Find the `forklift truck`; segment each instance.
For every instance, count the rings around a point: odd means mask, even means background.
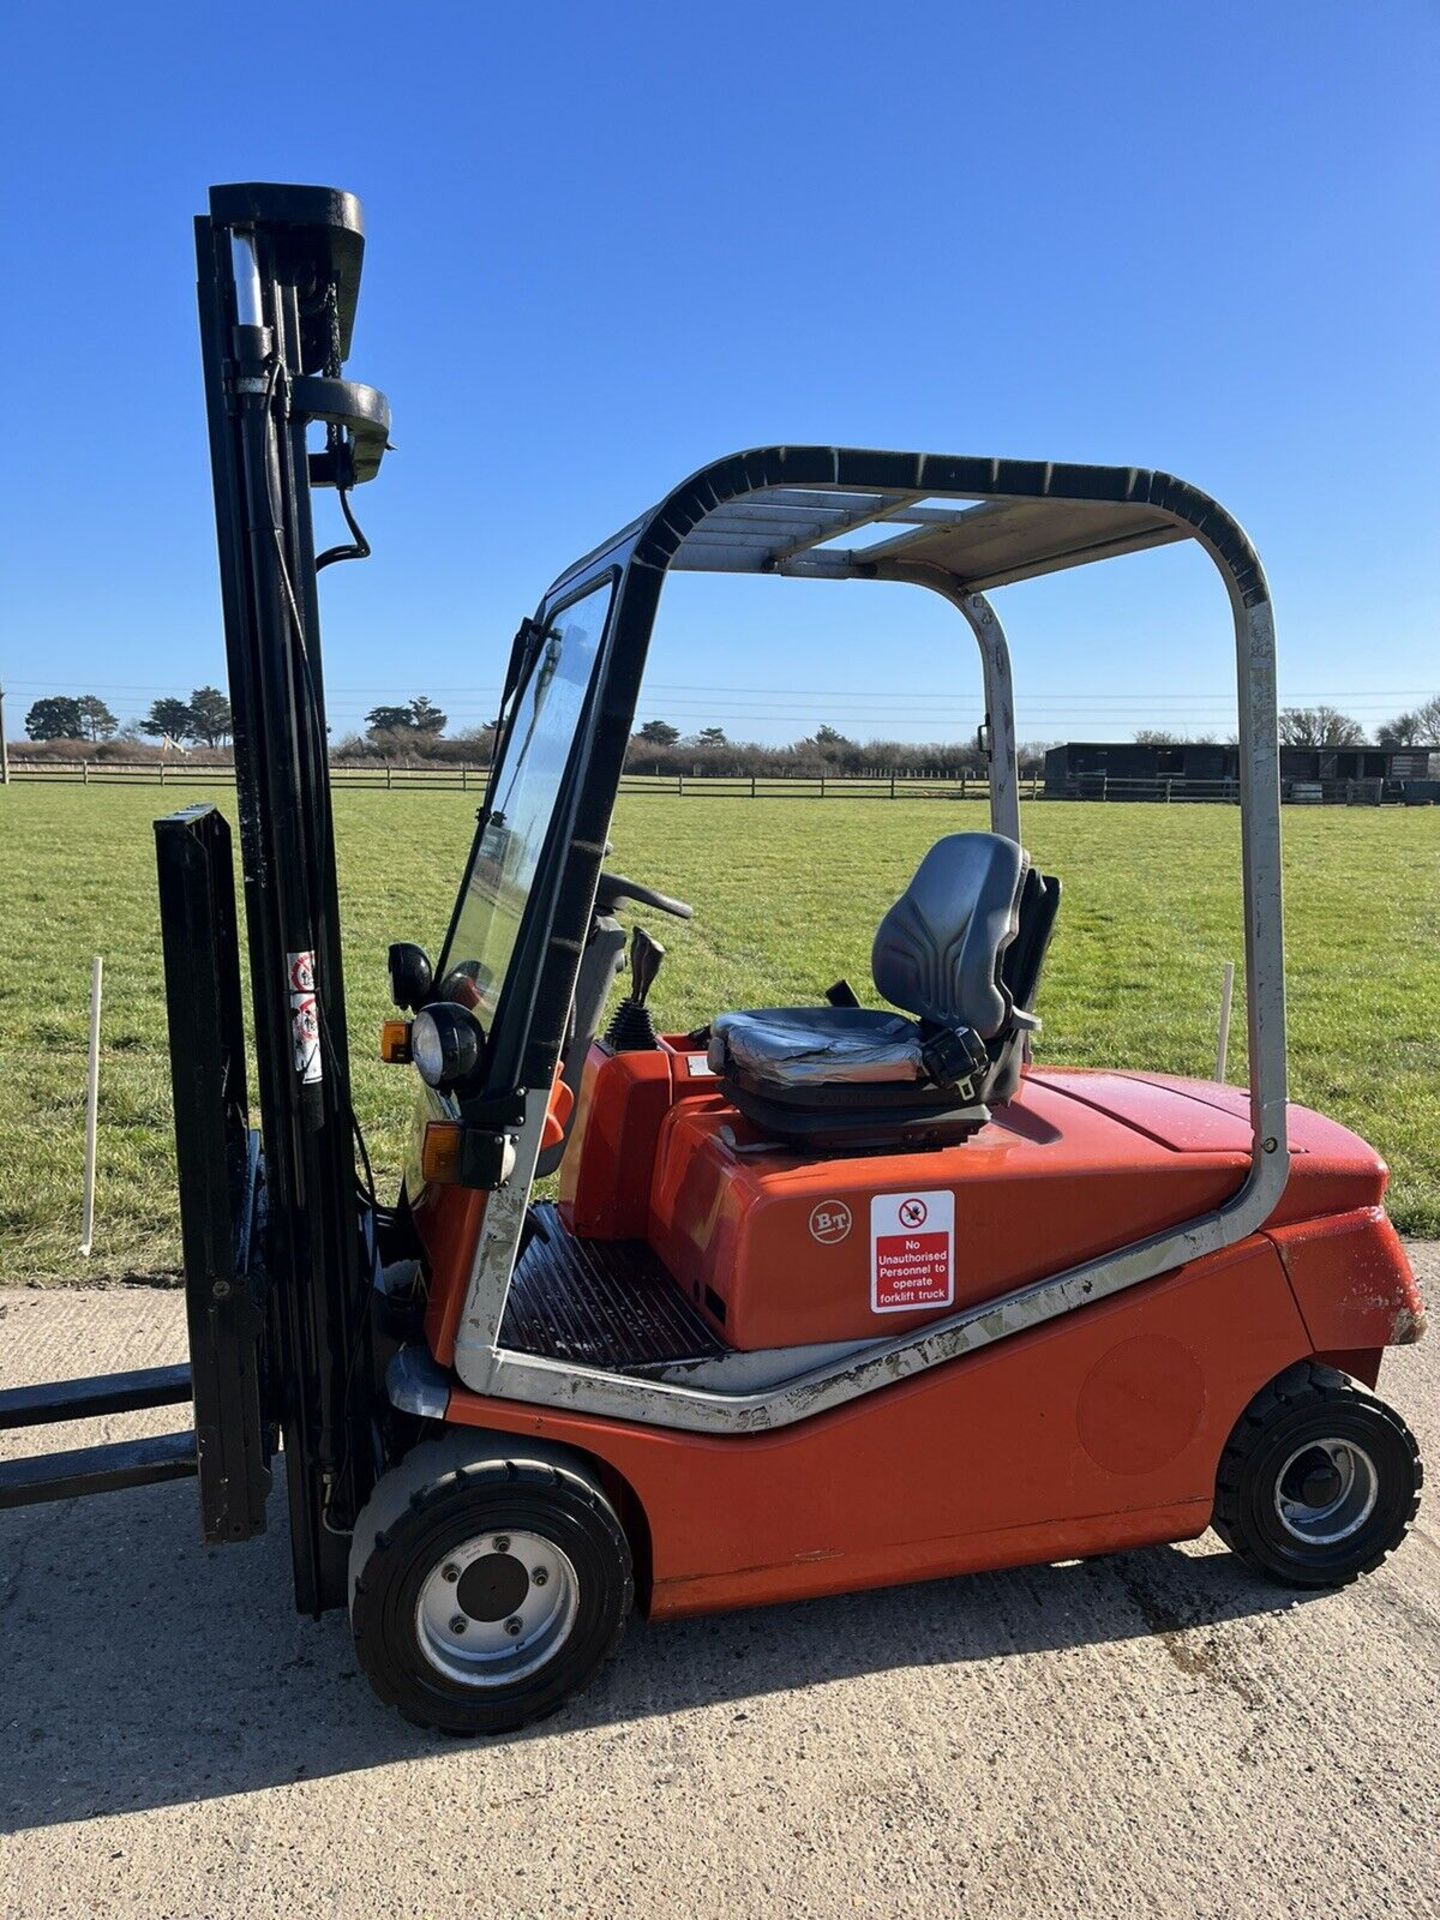
[[[1162,472],[805,446],[762,448],[710,464],[560,575],[511,644],[493,769],[452,919],[434,964],[418,944],[395,943],[383,1055],[417,1077],[403,1189],[381,1202],[351,1108],[316,582],[323,567],[366,554],[350,495],[380,469],[390,418],[382,395],[346,377],[364,243],[357,201],[322,188],[218,187],[197,227],[201,326],[232,702],[259,1128],[252,1127],[230,831],[217,809],[200,806],[156,823],[191,1365],[27,1388],[0,1397],[10,1427],[193,1400],[194,1431],[0,1467],[0,1505],[198,1474],[204,1538],[239,1542],[263,1528],[276,1458],[284,1469],[297,1607],[349,1609],[360,1660],[378,1694],[418,1724],[460,1733],[515,1729],[575,1695],[615,1650],[633,1605],[658,1619],[1182,1540],[1212,1526],[1256,1570],[1298,1587],[1338,1586],[1380,1565],[1415,1517],[1422,1474],[1414,1438],[1373,1391],[1385,1348],[1420,1336],[1423,1304],[1382,1203],[1387,1169],[1362,1140],[1287,1101],[1274,632],[1266,578],[1245,533],[1213,499]],[[627,996],[601,1029],[625,956],[623,907],[688,917],[691,908],[607,869],[607,835],[662,584],[676,569],[912,583],[948,599],[980,647],[991,831],[942,834],[879,923],[864,995],[840,981],[815,1006],[723,1010],[694,1032],[657,1031],[650,1000],[663,948],[637,927]],[[1036,994],[1062,891],[1023,852],[1009,655],[992,588],[1190,538],[1226,582],[1237,638],[1249,1092],[1152,1073],[1061,1069],[1036,1054]],[[311,489],[335,489],[350,539],[315,555]]]

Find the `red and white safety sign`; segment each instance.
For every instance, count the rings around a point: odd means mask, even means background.
[[[871,1306],[874,1313],[902,1312],[953,1304],[955,1290],[954,1261],[954,1194],[950,1190],[875,1195],[871,1203]]]
[[[306,950],[287,954],[287,966],[292,1028],[294,1068],[302,1083],[308,1085],[321,1081],[323,1077],[314,959],[313,951]]]

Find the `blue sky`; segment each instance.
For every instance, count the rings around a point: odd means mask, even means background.
[[[697,465],[743,444],[809,440],[1167,467],[1219,495],[1256,538],[1277,595],[1284,700],[1330,699],[1371,725],[1440,686],[1435,482],[1439,9],[1420,0],[1187,8],[1139,3],[831,4],[295,6],[272,13],[82,4],[10,10],[3,77],[5,459],[0,652],[12,730],[36,693],[94,688],[123,716],[224,673],[193,307],[192,217],[213,180],[312,179],[359,193],[371,237],[351,372],[390,394],[397,452],[358,503],[376,558],[325,575],[327,671],[337,732],[380,700],[431,692],[461,725],[489,715],[507,637],[551,576]],[[977,676],[955,616],[911,589],[687,579],[668,588],[642,711],[744,737],[791,738],[824,721],[861,736],[952,737],[974,726]],[[1185,548],[1013,589],[1001,598],[1016,657],[1025,737],[1122,737],[1140,723],[1228,731],[1233,677],[1226,608],[1207,561]]]

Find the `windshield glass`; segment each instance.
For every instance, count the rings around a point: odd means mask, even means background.
[[[490,812],[478,840],[450,939],[441,962],[441,995],[473,1007],[488,1033],[503,986],[565,775],[597,658],[613,588],[609,580],[555,616],[517,699],[514,721],[493,785]]]

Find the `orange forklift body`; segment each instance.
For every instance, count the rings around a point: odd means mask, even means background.
[[[575,1131],[561,1177],[560,1217],[583,1240],[645,1240],[726,1346],[742,1351],[881,1337],[924,1325],[941,1308],[965,1307],[1041,1278],[1060,1262],[1069,1267],[1218,1207],[1236,1190],[1249,1162],[1248,1113],[1244,1093],[1211,1083],[1093,1071],[1047,1069],[1026,1074],[1024,1092],[961,1148],[811,1160],[764,1138],[722,1097],[701,1056],[674,1038],[655,1052],[613,1054],[598,1045],[590,1051]],[[1295,1109],[1290,1136],[1294,1164],[1275,1224],[1380,1204],[1386,1177],[1383,1161],[1365,1143],[1324,1117]],[[953,1261],[953,1283],[939,1302],[909,1311],[883,1288],[884,1200],[909,1184],[922,1197],[937,1190],[954,1195],[952,1223],[941,1235],[913,1235]]]
[[[596,1463],[649,1548],[641,1594],[654,1617],[793,1599],[993,1567],[1078,1557],[1201,1534],[1211,1518],[1216,1460],[1243,1409],[1265,1383],[1311,1354],[1374,1384],[1383,1347],[1413,1337],[1422,1307],[1403,1250],[1380,1205],[1387,1169],[1368,1145],[1321,1115],[1291,1109],[1292,1177],[1266,1230],[1149,1283],[780,1431],[719,1437],[517,1403],[452,1388],[447,1421],[562,1446]],[[702,1315],[738,1350],[882,1336],[1011,1290],[1053,1267],[1221,1204],[1244,1176],[1244,1096],[1210,1083],[1051,1068],[1027,1074],[1022,1094],[973,1139],[951,1151],[812,1161],[765,1143],[720,1093],[696,1052],[674,1037],[647,1053],[590,1052],[562,1183],[559,1220],[584,1239],[648,1240]],[[908,1182],[921,1195],[954,1194],[953,1293],[941,1304],[908,1313],[876,1312],[872,1204]],[[478,1216],[464,1188],[430,1188],[418,1217],[431,1269],[430,1337],[443,1364],[467,1278]]]
[[[1216,1460],[1243,1409],[1263,1384],[1313,1352],[1374,1383],[1382,1348],[1419,1302],[1399,1245],[1378,1208],[1253,1238],[1223,1253],[857,1402],[778,1431],[723,1439],[451,1392],[447,1421],[563,1446],[597,1463],[649,1549],[640,1597],[653,1618],[791,1600],[1010,1565],[1047,1562],[1199,1536],[1211,1521]],[[1336,1283],[1368,1266],[1375,1284],[1365,1294]],[[1326,1309],[1313,1334],[1304,1309],[1323,1301]]]

